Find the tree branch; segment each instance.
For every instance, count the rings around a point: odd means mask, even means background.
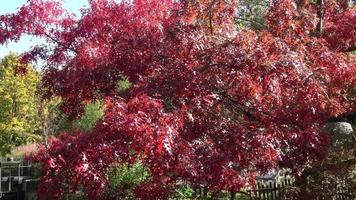
[[[212,19],[212,10],[216,0],[213,0],[210,5],[209,8],[208,14],[209,18],[209,25],[211,34],[213,34],[213,26],[212,22],[213,24]]]
[[[252,24],[256,24],[264,28],[268,28],[267,27],[266,25],[261,23],[257,21],[252,20],[240,17],[235,17],[235,21],[239,20],[248,22]]]
[[[59,45],[64,47],[65,48],[70,50],[76,53],[77,53],[76,49],[73,48],[69,46],[64,44],[55,38],[49,35],[48,33],[44,32],[44,35],[51,40]]]
[[[324,4],[324,0],[317,0],[317,13],[319,20],[318,24],[317,25],[316,33],[319,38],[322,34],[323,30],[323,21],[324,13],[323,8]]]
[[[349,165],[356,165],[356,159],[350,159],[342,161],[342,163]]]
[[[356,51],[356,46],[352,46],[348,48],[343,52],[349,52]]]

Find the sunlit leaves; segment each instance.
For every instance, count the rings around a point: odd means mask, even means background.
[[[341,52],[351,46],[353,38],[345,33],[352,29],[340,15],[352,20],[354,8],[334,16],[326,15],[326,26],[322,35],[314,34],[318,20],[314,4],[310,2],[300,5],[290,0],[271,0],[265,15],[266,27],[262,30],[237,30],[235,22],[237,1],[122,1],[94,0],[77,22],[63,16],[51,21],[46,18],[59,16],[51,13],[57,9],[43,5],[47,12],[40,15],[36,12],[37,28],[29,34],[47,38],[54,47],[46,50],[47,66],[44,79],[47,99],[56,94],[63,99],[62,109],[73,118],[83,115],[85,102],[100,99],[105,101],[105,114],[90,133],[65,134],[58,140],[53,140],[45,153],[37,156],[37,160],[43,163],[44,176],[41,183],[41,195],[53,194],[52,198],[63,196],[65,187],[59,183],[66,181],[73,191],[82,184],[91,199],[99,198],[107,181],[105,172],[117,160],[130,163],[138,160],[144,164],[152,175],[152,179],[133,189],[138,197],[152,199],[168,196],[172,191],[172,186],[180,180],[214,190],[238,190],[244,186],[252,185],[254,177],[280,165],[292,167],[294,172],[298,172],[327,153],[329,142],[327,135],[320,130],[323,124],[330,118],[355,109],[353,98],[350,94],[355,83],[355,62]],[[3,42],[19,37],[22,32],[0,27]],[[2,23],[26,25],[16,22],[16,16],[21,16],[21,12],[1,17]],[[58,26],[50,36],[43,33],[49,26]],[[326,11],[333,12],[336,4],[328,1]],[[42,7],[36,0],[22,9],[27,10],[34,5]],[[335,33],[339,21],[343,31],[339,35]],[[23,14],[22,18],[27,19],[31,17]]]

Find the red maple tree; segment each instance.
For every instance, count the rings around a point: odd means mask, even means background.
[[[253,185],[255,177],[275,167],[288,167],[299,173],[312,162],[326,155],[329,147],[329,136],[321,130],[328,119],[355,110],[356,64],[346,55],[356,46],[356,8],[345,6],[344,1],[326,0],[315,3],[305,0],[272,0],[265,18],[268,29],[254,30],[237,29],[234,19],[238,5],[238,1],[202,0],[196,1],[152,0],[118,1],[110,0],[91,0],[88,8],[82,10],[82,16],[77,18],[62,8],[58,0],[29,0],[17,13],[0,16],[0,44],[17,40],[24,34],[45,38],[48,43],[44,46],[37,46],[22,56],[24,62],[42,57],[46,62],[44,82],[47,89],[46,98],[57,95],[63,98],[63,110],[73,117],[81,115],[85,101],[101,98],[106,102],[106,114],[90,134],[76,133],[63,133],[60,138],[55,139],[35,158],[43,164],[44,175],[41,179],[40,194],[42,198],[61,198],[69,185],[72,191],[82,184],[91,200],[99,197],[106,184],[106,170],[115,162],[131,163],[139,160],[151,171],[152,179],[136,188],[134,193],[143,199],[167,198],[179,180],[208,188],[213,191],[227,190],[237,191],[246,186]],[[125,77],[134,85],[129,91],[119,95],[116,90],[118,81]]]

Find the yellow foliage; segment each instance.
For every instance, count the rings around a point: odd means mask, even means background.
[[[39,137],[40,127],[40,121],[38,116],[39,102],[39,98],[37,92],[38,87],[40,83],[40,74],[32,67],[28,65],[21,65],[17,56],[12,54],[2,59],[0,63],[0,154],[5,155],[10,152],[11,148],[30,142],[36,141],[42,137]],[[17,68],[25,69],[25,73],[17,74]]]

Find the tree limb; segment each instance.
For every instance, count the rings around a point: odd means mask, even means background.
[[[348,48],[343,52],[349,52],[356,51],[356,46],[352,46]]]
[[[323,22],[324,12],[323,10],[324,0],[317,0],[317,13],[319,20],[317,26],[316,33],[319,38],[322,34],[323,28]]]

